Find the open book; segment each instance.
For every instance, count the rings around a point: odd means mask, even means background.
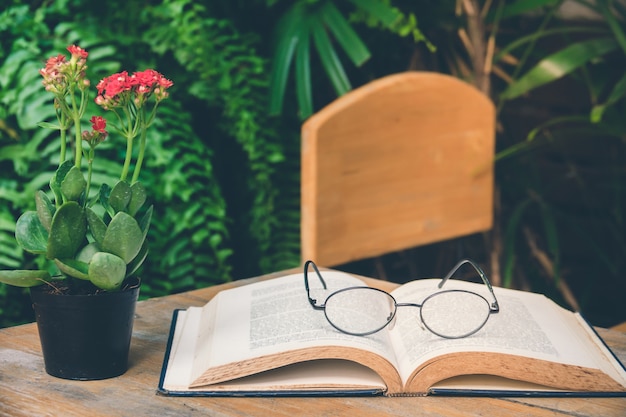
[[[323,311],[312,309],[306,294],[301,273],[221,291],[204,306],[175,311],[158,392],[167,395],[423,395],[431,394],[500,395],[626,395],[626,370],[581,316],[560,307],[543,295],[494,287],[501,311],[491,315],[483,328],[471,336],[459,339],[445,339],[431,333],[421,325],[418,307],[399,308],[394,322],[379,332],[366,336],[353,336],[339,332],[328,323]],[[439,279],[423,279],[402,285],[391,293],[398,302],[419,302],[438,290]],[[322,271],[329,293],[339,288],[367,285],[355,276],[336,271]],[[445,288],[467,289],[482,294],[487,290],[485,285],[450,279]]]

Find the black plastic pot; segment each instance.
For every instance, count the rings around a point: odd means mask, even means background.
[[[123,374],[128,368],[128,357],[134,319],[135,308],[139,292],[139,280],[134,286],[118,292],[103,292],[92,295],[68,295],[49,293],[45,285],[31,288],[31,297],[36,318],[44,360],[46,373],[56,377],[75,380],[93,380],[111,378]]]

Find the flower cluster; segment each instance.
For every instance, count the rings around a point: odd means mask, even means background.
[[[75,45],[72,45],[67,48],[71,55],[70,61],[66,61],[65,55],[60,54],[48,59],[44,68],[39,71],[43,78],[43,84],[47,91],[54,93],[56,95],[64,95],[70,93],[69,88],[75,86],[82,90],[86,89],[89,85],[89,81],[85,77],[85,71],[87,68],[86,61],[88,54],[85,50]]]
[[[151,69],[133,73],[131,76],[125,71],[112,75],[101,80],[97,85],[98,95],[95,102],[100,105],[105,109],[109,109],[126,105],[127,101],[132,99],[137,107],[141,107],[144,101],[148,99],[153,93],[157,102],[166,98],[168,95],[167,89],[174,84],[158,72]]]
[[[92,132],[86,131],[82,131],[82,139],[88,143],[93,150],[96,146],[106,139],[108,133],[106,130],[106,120],[101,116],[93,116],[90,120],[92,127]]]

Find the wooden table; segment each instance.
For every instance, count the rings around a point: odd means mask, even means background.
[[[466,398],[462,397],[364,398],[181,398],[158,396],[156,392],[172,313],[175,308],[185,308],[192,305],[201,306],[222,289],[283,275],[290,271],[283,272],[175,295],[143,301],[138,303],[130,357],[130,368],[126,374],[114,379],[84,382],[62,380],[45,374],[36,325],[32,324],[0,329],[0,416],[91,416],[174,416],[178,417],[196,415],[219,416],[268,415],[275,416],[331,416],[344,415],[364,417],[373,416],[548,416],[626,416],[626,398]],[[599,328],[599,333],[614,350],[622,362],[626,362],[626,333]],[[395,284],[371,279],[371,285],[389,290]]]

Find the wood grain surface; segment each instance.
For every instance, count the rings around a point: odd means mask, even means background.
[[[399,416],[568,416],[626,416],[626,398],[482,398],[448,397],[390,398],[379,397],[355,398],[182,398],[160,396],[156,393],[173,309],[203,305],[220,290],[286,274],[277,273],[269,275],[175,295],[143,301],[138,303],[130,357],[130,369],[121,377],[106,380],[82,382],[59,379],[45,374],[36,325],[32,324],[0,329],[0,416],[55,416],[72,417],[123,416],[127,417],[152,416],[273,416],[277,417],[314,416],[358,416],[362,417]],[[598,329],[599,333],[622,361],[626,363],[626,333],[614,330]],[[388,289],[394,287],[393,283],[370,280],[371,285]]]

